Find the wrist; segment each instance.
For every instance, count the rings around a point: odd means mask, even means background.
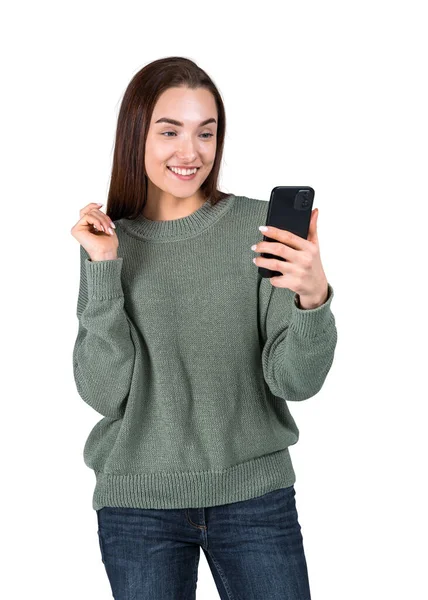
[[[101,254],[90,256],[90,260],[93,262],[109,260],[115,260],[118,258],[116,253],[112,252],[108,252],[110,253]]]
[[[322,305],[328,300],[329,294],[328,285],[324,294],[320,296],[302,296],[297,293],[296,300],[296,305],[300,308],[304,310],[308,310],[317,308]]]

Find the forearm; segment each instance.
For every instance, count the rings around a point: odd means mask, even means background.
[[[82,272],[82,282],[79,297],[77,314],[79,321],[78,335],[73,350],[73,368],[76,385],[81,398],[102,415],[112,418],[118,418],[123,415],[132,378],[135,355],[135,350],[127,317],[124,307],[124,296],[121,283],[122,258],[117,261],[93,262],[88,260],[83,263]]]
[[[299,401],[314,396],[321,388],[332,364],[337,340],[337,331],[334,316],[330,307],[333,296],[333,288],[328,284],[328,298],[324,303],[312,309],[299,308],[297,296],[289,290],[273,289],[269,303],[264,294],[260,295],[263,301],[262,312],[266,314],[266,338],[262,353],[262,361],[265,380],[273,394],[286,400]]]

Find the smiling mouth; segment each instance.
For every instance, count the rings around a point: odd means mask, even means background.
[[[179,180],[186,181],[194,180],[192,179],[196,178],[196,176],[198,172],[199,168],[196,167],[196,171],[188,175],[183,175],[174,171],[168,166],[167,165],[167,169],[171,172],[173,176]]]
[[[174,168],[182,170],[192,170],[196,168],[197,171],[198,169],[199,171],[200,167],[173,167]],[[167,168],[170,170],[172,170],[172,168],[171,166],[167,165]]]

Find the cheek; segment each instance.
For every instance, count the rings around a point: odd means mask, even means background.
[[[154,136],[148,136],[146,142],[145,149],[145,153],[147,160],[153,164],[157,161],[158,162],[161,160],[165,160],[168,158],[167,155],[169,151],[162,142],[163,141]]]
[[[165,168],[169,158],[166,153],[152,148],[149,153],[147,153],[145,157],[146,169],[157,170]]]
[[[199,151],[199,156],[204,167],[211,167],[213,164],[215,160],[215,155],[216,155],[215,151],[211,151],[205,148],[204,151]]]

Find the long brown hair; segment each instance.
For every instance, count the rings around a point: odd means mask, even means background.
[[[224,105],[218,90],[209,76],[190,59],[172,56],[151,62],[135,74],[125,91],[121,104],[118,118],[113,159],[112,171],[107,202],[106,213],[113,221],[123,218],[134,218],[141,213],[146,203],[147,195],[147,175],[145,171],[145,144],[154,108],[158,98],[167,88],[174,87],[205,88],[213,93],[218,113],[217,140],[215,161],[212,170],[201,186],[201,190],[205,198],[210,200],[211,205],[230,195],[217,189],[219,172],[223,153],[226,123]]]

